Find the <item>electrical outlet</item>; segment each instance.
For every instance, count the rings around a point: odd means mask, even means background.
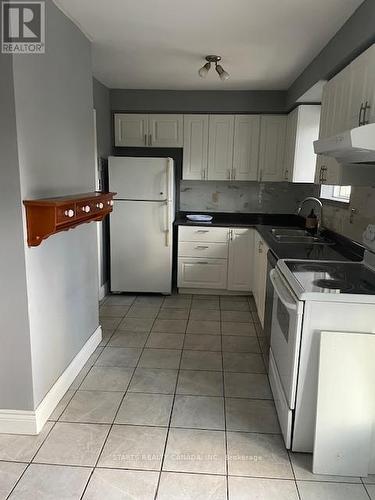
[[[375,225],[373,224],[369,224],[363,234],[363,242],[370,250],[375,251]]]

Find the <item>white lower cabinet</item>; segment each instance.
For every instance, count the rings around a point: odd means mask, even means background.
[[[229,230],[229,244],[228,267],[228,289],[235,291],[252,291],[253,256],[254,244],[254,236],[255,230],[251,229],[234,228]]]
[[[178,288],[197,288],[220,289],[226,289],[227,285],[227,259],[218,259],[208,258],[206,259],[198,258],[178,257]]]
[[[202,226],[181,226],[179,230],[178,265],[178,284],[179,288],[239,291],[250,293],[252,289],[253,257],[255,230],[250,228],[222,228]]]

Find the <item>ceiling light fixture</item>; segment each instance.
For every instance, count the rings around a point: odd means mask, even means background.
[[[230,77],[229,73],[226,72],[220,64],[217,63],[221,61],[221,56],[213,55],[209,55],[205,57],[205,58],[207,62],[204,66],[199,69],[198,73],[201,78],[206,78],[207,75],[211,67],[211,64],[215,64],[215,69],[219,76],[222,81],[228,80]]]

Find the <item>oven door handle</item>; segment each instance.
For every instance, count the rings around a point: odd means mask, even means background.
[[[270,277],[274,290],[278,296],[280,300],[287,309],[290,310],[296,311],[297,309],[297,303],[295,302],[291,302],[288,297],[283,290],[283,286],[276,270],[272,269],[270,272]]]

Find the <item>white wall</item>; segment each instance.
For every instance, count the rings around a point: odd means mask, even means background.
[[[90,44],[74,24],[70,21],[48,0],[46,4],[46,53],[42,55],[14,56],[14,81],[21,193],[23,199],[94,191],[95,187],[92,78]],[[25,249],[33,378],[34,408],[38,405],[54,383],[98,326],[97,232],[95,224],[91,223],[51,237],[37,247]]]
[[[21,201],[19,181],[16,128],[14,104],[12,65],[11,57],[0,54],[0,188],[0,347],[0,409],[22,409],[29,410],[33,409],[33,400],[30,347],[28,320],[25,266]]]

